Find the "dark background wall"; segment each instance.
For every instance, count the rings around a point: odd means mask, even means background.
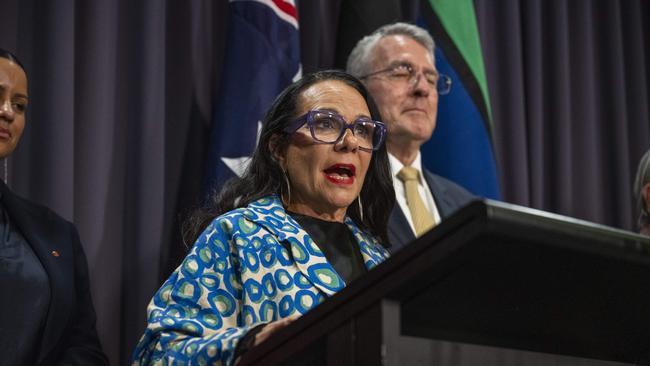
[[[27,127],[18,149],[7,161],[8,183],[17,193],[47,205],[77,225],[88,257],[101,340],[114,365],[125,363],[144,328],[145,308],[154,291],[187,250],[178,233],[179,217],[199,201],[207,138],[223,60],[228,20],[228,4],[224,1],[139,1],[115,0],[75,1],[1,0],[0,5],[0,46],[13,51],[21,58],[29,74],[30,102]],[[650,5],[642,0],[475,0],[492,104],[495,145],[503,200],[626,229],[634,229],[631,186],[637,161],[650,146],[649,90],[650,86]],[[339,20],[355,12],[369,20],[358,29],[374,29],[376,19],[407,20],[414,18],[417,1],[375,1],[372,15],[357,2],[319,0],[299,3],[303,71],[340,66],[352,36],[339,37],[351,24]],[[370,16],[383,12],[388,18]]]

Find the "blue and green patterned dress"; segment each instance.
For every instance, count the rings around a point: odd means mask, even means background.
[[[250,329],[261,323],[268,323],[297,313],[302,315],[345,287],[345,283],[309,236],[291,216],[287,215],[278,197],[271,196],[251,203],[247,207],[234,210],[214,219],[197,240],[191,251],[181,264],[157,292],[148,307],[148,326],[134,352],[132,365],[232,365],[234,351],[238,341]],[[369,270],[386,259],[389,254],[374,237],[360,230],[348,216],[345,221],[358,243],[366,266]]]

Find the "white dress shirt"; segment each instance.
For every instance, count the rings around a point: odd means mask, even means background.
[[[389,153],[388,154],[397,202],[405,216],[415,236],[415,229],[409,208],[407,204],[404,183],[396,176],[404,166],[396,157]],[[440,223],[441,219],[431,191],[424,179],[424,174],[422,168],[420,151],[411,165],[411,166],[419,171],[418,190],[428,211],[432,214],[433,220],[436,225]]]

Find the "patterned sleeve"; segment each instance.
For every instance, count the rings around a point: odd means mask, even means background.
[[[244,325],[241,318],[242,288],[238,270],[239,260],[236,246],[232,244],[232,225],[230,220],[223,217],[217,219],[203,232],[186,258],[154,296],[148,307],[148,325],[134,352],[132,365],[162,365],[181,364],[214,365],[231,365],[238,340],[251,328],[257,324]]]

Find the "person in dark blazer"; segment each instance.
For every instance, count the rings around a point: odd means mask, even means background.
[[[434,41],[427,31],[414,25],[405,23],[395,23],[383,26],[359,41],[350,54],[347,63],[347,71],[363,81],[377,105],[382,119],[388,126],[387,144],[397,201],[389,221],[389,238],[392,244],[391,253],[396,252],[466,204],[474,198],[468,191],[458,185],[423,168],[421,160],[420,147],[431,138],[436,122],[438,97],[449,92],[452,81],[445,75],[439,74],[435,66]]]
[[[16,195],[0,180],[0,292],[0,365],[107,365],[108,361],[101,348],[95,326],[95,313],[90,293],[87,262],[75,227],[45,207],[35,204]],[[24,68],[14,55],[0,48],[0,157],[5,158],[13,152],[20,139],[25,123],[25,113],[28,101],[27,78]]]

